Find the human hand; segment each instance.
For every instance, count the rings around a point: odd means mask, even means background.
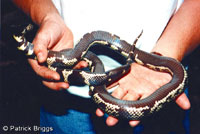
[[[158,72],[154,71],[142,66],[135,63],[133,63],[131,67],[131,71],[126,76],[121,79],[116,83],[114,85],[118,84],[118,88],[111,94],[115,97],[119,99],[126,100],[130,100],[135,101],[141,99],[143,99],[148,96],[152,93],[157,89],[163,85],[167,83],[171,80],[171,76],[170,75],[166,73]],[[189,109],[190,107],[190,103],[188,99],[184,93],[183,93],[176,99],[176,103],[183,109]],[[119,120],[115,118],[110,116],[106,119],[106,123],[108,126],[112,126],[115,125],[118,121]],[[134,127],[134,126],[138,125],[140,121],[135,121],[129,121],[130,126]],[[99,109],[98,108],[96,112],[97,116],[102,116],[105,114]]]
[[[59,15],[55,15],[52,17],[48,17],[44,19],[43,20],[40,26],[40,28],[33,41],[34,47],[34,51],[38,59],[37,61],[29,58],[29,62],[35,72],[40,76],[48,80],[55,80],[55,81],[60,79],[60,77],[58,73],[49,69],[45,66],[44,67],[41,63],[45,62],[47,57],[48,52],[47,54],[48,49],[52,50],[57,51],[68,48],[72,48],[73,46],[73,35],[71,31],[65,24],[61,17]],[[65,82],[58,82],[42,81],[44,85],[45,85],[50,88],[56,90],[58,90],[62,88],[68,88],[69,84]],[[87,63],[81,62],[76,66],[76,68],[85,67]]]

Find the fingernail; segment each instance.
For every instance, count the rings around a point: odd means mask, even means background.
[[[65,83],[65,84],[62,85],[62,88],[65,89],[69,88],[69,85]]]
[[[55,80],[60,80],[60,76],[58,75],[54,75],[53,78]]]
[[[61,91],[63,91],[67,89],[68,87],[69,89],[69,86],[65,84],[62,84],[58,90]]]
[[[131,127],[133,127],[137,126],[140,122],[138,121],[130,121],[129,123]]]

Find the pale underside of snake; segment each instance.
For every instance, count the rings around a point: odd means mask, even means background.
[[[83,83],[89,85],[90,94],[94,102],[102,110],[109,115],[118,118],[122,118],[130,120],[138,120],[148,115],[150,115],[160,110],[164,105],[173,100],[183,92],[186,84],[187,78],[187,74],[184,68],[181,63],[174,59],[167,57],[161,56],[154,54],[145,52],[135,47],[135,45],[142,33],[137,37],[133,45],[128,44],[126,41],[122,40],[117,36],[104,31],[93,31],[95,32],[88,33],[84,35],[73,49],[58,51],[48,51],[48,57],[46,62],[48,67],[53,70],[58,72],[64,80],[66,82],[77,84]],[[150,69],[157,71],[169,73],[172,77],[170,82],[162,86],[149,96],[143,99],[135,101],[127,101],[118,99],[112,96],[106,89],[106,85],[110,84],[115,81],[119,79],[129,72],[131,63],[135,62]],[[110,48],[114,52],[121,54],[126,61],[126,63],[120,67],[105,72],[103,65],[96,55],[89,51],[89,48],[94,45],[98,45]],[[21,35],[18,36],[14,35],[14,39],[19,43],[18,49],[23,51],[30,56],[35,57],[33,48],[33,44],[25,40],[24,34],[32,28],[32,25],[28,25],[24,30]],[[81,60],[85,60],[89,65],[90,71],[79,70],[75,70],[71,69]]]

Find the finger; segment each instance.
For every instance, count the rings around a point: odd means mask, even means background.
[[[182,109],[187,110],[189,109],[191,105],[189,100],[185,93],[182,93],[176,100],[177,105],[182,108]]]
[[[109,126],[114,126],[118,121],[119,120],[113,117],[109,116],[106,120],[106,124]],[[113,96],[120,99],[125,93],[124,93],[120,87],[118,87],[112,94]],[[96,111],[96,115],[100,117],[104,115],[104,112],[102,110],[98,109]]]
[[[109,116],[106,120],[106,124],[109,126],[114,126],[118,121],[119,120],[113,117]],[[102,117],[104,115],[103,111],[102,111],[99,109],[96,110],[96,115],[100,117]]]
[[[79,69],[84,68],[88,66],[87,62],[83,61],[81,61],[73,68],[75,69]]]
[[[120,83],[117,81],[113,83],[112,84],[107,86],[107,89],[110,89],[118,85]]]
[[[125,90],[119,86],[112,94],[113,96],[119,99],[122,99],[125,95],[126,97],[127,90]],[[111,116],[109,116],[106,120],[106,124],[109,126],[113,126],[117,124],[118,123],[118,119],[115,118]]]
[[[130,90],[123,98],[123,100],[129,100],[134,101],[135,99],[135,101],[139,99],[140,97],[140,95],[135,93],[130,93]]]
[[[138,120],[134,121],[129,121],[129,124],[132,128],[133,127],[137,126],[140,122],[141,121],[136,121]]]
[[[96,115],[100,117],[102,117],[104,114],[102,110],[98,108],[96,111]]]
[[[37,61],[32,59],[30,59],[28,60],[33,69],[37,74],[38,75],[43,78],[51,80],[59,80],[60,78],[59,74],[56,72],[51,70],[44,66],[39,65]]]
[[[50,42],[49,41],[45,34],[41,31],[36,35],[36,36],[33,41],[34,46],[34,50],[35,54],[36,55],[39,62],[42,63],[45,61],[46,61],[47,55],[47,48]]]
[[[133,91],[134,90],[128,90],[128,92],[123,98],[123,100],[129,100],[134,101],[135,99],[135,101],[139,99],[140,99],[141,96]],[[138,126],[137,125],[141,122],[138,120],[131,120],[130,122],[129,120],[129,125],[132,127]]]
[[[112,94],[112,96],[113,96],[119,99],[123,97],[125,94],[121,88],[122,87],[118,87]],[[96,115],[100,117],[104,115],[104,112],[102,110],[98,109],[96,111]],[[108,119],[109,119],[109,118],[108,117]]]
[[[106,121],[106,124],[109,126],[115,126],[113,125],[117,124],[118,121],[119,120],[111,116],[109,116]]]
[[[124,97],[127,92],[127,91],[120,87],[120,86],[115,90],[113,91],[112,96],[117,98],[120,99]]]
[[[49,88],[55,90],[65,89],[69,88],[69,84],[68,83],[60,82],[54,82],[42,81],[43,84]]]

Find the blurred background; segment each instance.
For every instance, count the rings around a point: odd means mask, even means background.
[[[48,100],[44,100],[47,93],[52,92],[42,85],[40,79],[33,71],[27,62],[25,56],[17,51],[16,46],[16,42],[12,39],[12,34],[22,30],[23,26],[31,22],[30,18],[28,17],[21,11],[14,6],[10,0],[1,0],[1,22],[0,45],[0,124],[7,125],[35,125],[39,125],[39,109],[42,104],[41,103],[45,101],[48,103]],[[200,134],[200,129],[199,125],[200,119],[199,114],[200,116],[200,47],[193,52],[184,59],[183,63],[189,65],[188,72],[189,78],[188,82],[189,92],[189,98],[191,102],[191,109],[188,111],[184,111],[179,108],[175,103],[172,103],[170,108],[162,110],[156,117],[144,120],[142,123],[143,124],[150,127],[145,127],[145,134],[152,133],[152,134],[161,133],[167,132],[169,128],[173,128],[174,132],[183,134],[185,128],[176,124],[179,124],[178,119],[183,117],[185,113],[189,115],[188,121],[182,121],[182,125],[183,124],[189,128],[188,132],[192,134]],[[28,38],[33,39],[34,35],[33,33],[31,37]],[[170,115],[170,118],[166,118],[166,117]]]

